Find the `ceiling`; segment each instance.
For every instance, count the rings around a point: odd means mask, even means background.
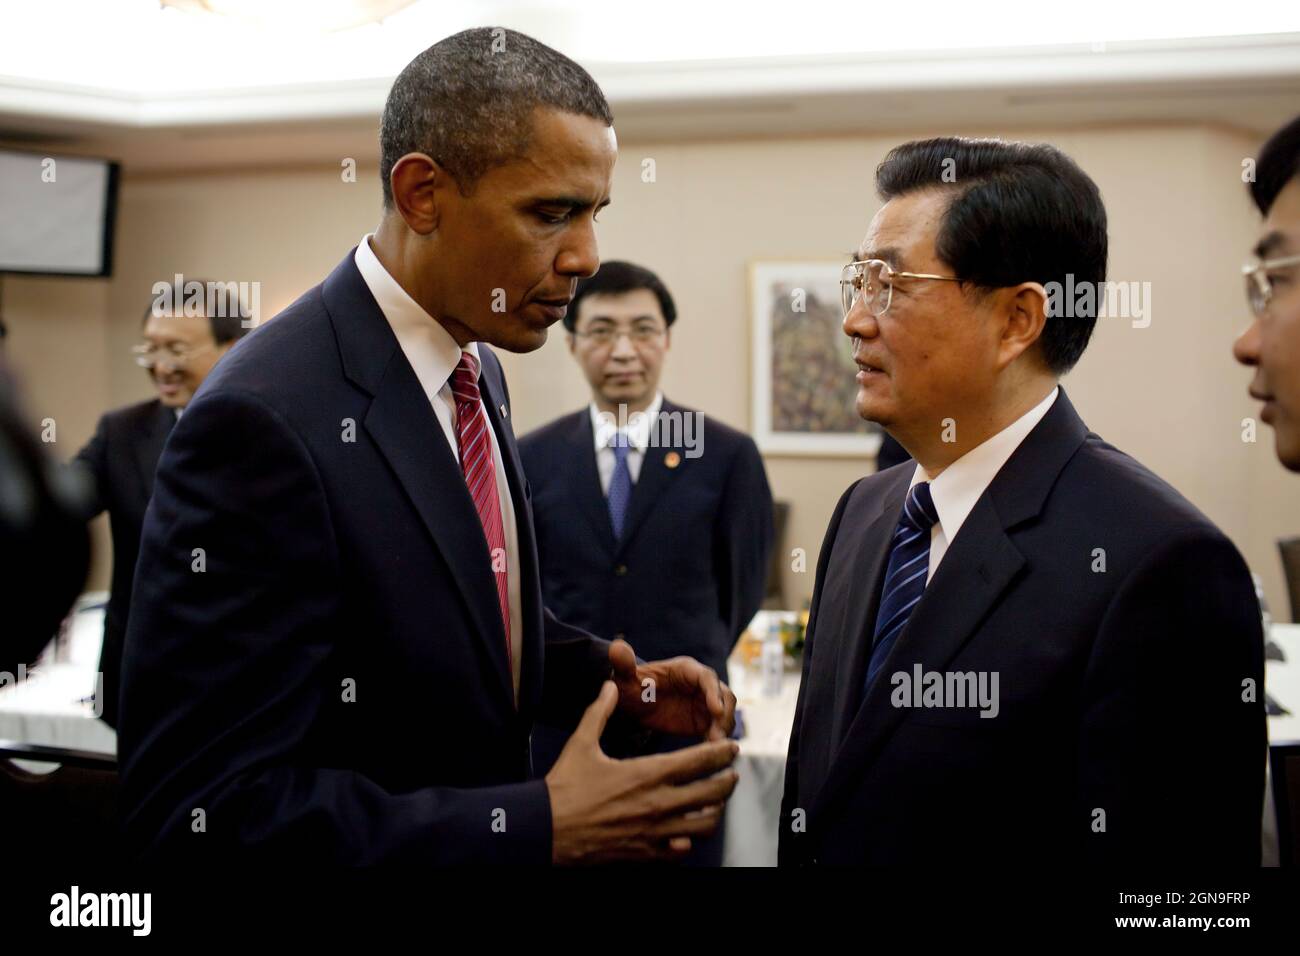
[[[1300,111],[1300,4],[1253,5],[1251,27],[1289,27],[1290,32],[1206,36],[1160,35],[1161,22],[1120,15],[1134,5],[1100,0],[1090,8],[1088,41],[1067,41],[1082,25],[1025,16],[1019,30],[1009,30],[988,3],[970,20],[971,5],[935,0],[926,9],[946,30],[854,29],[881,19],[858,3],[801,0],[800,25],[774,21],[706,45],[708,16],[673,10],[680,0],[659,0],[654,17],[618,20],[586,0],[527,3],[416,2],[379,25],[326,34],[290,34],[226,22],[208,15],[159,10],[155,0],[43,0],[41,16],[14,23],[14,6],[0,14],[0,141],[37,149],[109,156],[123,161],[127,174],[200,168],[319,162],[322,155],[373,159],[379,115],[395,71],[431,40],[474,22],[507,23],[569,51],[591,70],[611,99],[621,142],[838,134],[946,127],[955,132],[1027,126],[1167,122],[1221,123],[1263,135]],[[61,6],[66,17],[83,11],[82,30],[99,40],[87,46],[51,26]],[[1180,30],[1229,30],[1232,20],[1204,21],[1179,13]],[[674,20],[693,24],[673,47],[663,24]],[[297,49],[296,68],[288,72],[275,51]],[[695,4],[690,10],[735,11],[733,4]],[[1041,11],[1042,5],[1008,0],[1001,6]],[[960,13],[952,24],[944,19],[945,6]]]

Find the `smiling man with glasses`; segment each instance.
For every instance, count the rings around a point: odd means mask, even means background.
[[[904,144],[889,153],[875,174],[882,205],[844,276],[844,323],[858,369],[857,412],[885,427],[916,460],[861,479],[847,490],[833,513],[818,565],[783,801],[780,856],[783,864],[1072,865],[1083,863],[1219,866],[1258,864],[1265,749],[1260,616],[1248,570],[1231,542],[1175,490],[1088,429],[1058,384],[1088,346],[1096,314],[1051,315],[1047,290],[1052,282],[1103,283],[1107,264],[1107,216],[1097,185],[1068,157],[1050,145],[945,138]]]
[[[114,552],[110,596],[106,611],[99,670],[103,674],[100,703],[102,719],[111,726],[117,727],[121,662],[133,580],[144,516],[152,491],[154,474],[167,438],[179,415],[221,358],[249,331],[242,322],[247,309],[237,302],[229,315],[214,309],[212,314],[186,314],[185,309],[163,309],[156,296],[142,318],[142,342],[131,350],[137,364],[146,370],[158,396],[103,414],[92,438],[73,460],[92,475],[94,492],[85,515],[88,520],[108,511]],[[183,289],[178,286],[171,301],[183,302]]]
[[[524,437],[519,447],[531,488],[545,603],[560,617],[607,639],[625,638],[643,658],[692,656],[726,677],[728,654],[761,603],[773,534],[772,500],[762,460],[752,438],[665,398],[658,387],[678,310],[666,286],[651,270],[628,262],[606,261],[594,276],[580,280],[566,321],[569,348],[590,386],[591,404]],[[556,759],[568,734],[541,724],[534,735],[534,756],[540,773]],[[689,863],[718,866],[722,853],[720,832],[695,846]],[[688,737],[662,735],[651,748],[661,753],[694,742]],[[684,446],[686,417],[697,417],[698,450]]]
[[[1234,344],[1234,354],[1238,361],[1256,370],[1248,392],[1264,404],[1259,417],[1274,429],[1276,455],[1286,468],[1300,472],[1300,116],[1271,136],[1258,157],[1255,181],[1250,185],[1251,196],[1264,218],[1261,237],[1254,250],[1255,261],[1243,268],[1248,302],[1254,319]]]

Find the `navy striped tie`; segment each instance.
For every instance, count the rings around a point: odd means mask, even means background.
[[[874,631],[873,646],[864,684],[864,696],[922,596],[927,581],[932,527],[939,521],[928,482],[919,482],[910,489],[894,535]]]

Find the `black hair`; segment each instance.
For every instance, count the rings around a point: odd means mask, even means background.
[[[441,40],[415,57],[396,78],[386,101],[381,124],[381,177],[385,207],[392,207],[391,172],[400,157],[419,151],[430,156],[454,177],[461,192],[467,196],[480,176],[488,170],[526,153],[532,129],[532,113],[540,106],[598,119],[612,127],[614,118],[603,92],[585,69],[559,52],[520,32],[500,27],[468,29]]]
[[[252,317],[248,305],[241,300],[236,282],[216,283],[204,280],[185,279],[170,284],[170,291],[166,294],[173,306],[165,309],[160,303],[161,296],[155,293],[141,320],[142,327],[153,316],[184,315],[183,305],[186,301],[186,289],[197,283],[204,291],[204,313],[208,319],[212,336],[218,346],[240,339],[252,329],[243,322]],[[215,304],[215,298],[209,299],[207,290],[215,290],[221,293],[222,308],[208,309],[207,304],[210,300]]]
[[[1092,282],[1099,293],[1106,274],[1108,247],[1106,211],[1097,184],[1069,157],[1049,144],[953,137],[908,142],[891,150],[876,171],[876,188],[884,200],[922,189],[938,188],[953,191],[936,240],[936,254],[958,277],[982,291],[1028,282],[1067,284],[1067,275],[1073,275],[1075,287]],[[1094,308],[1075,307],[1072,316],[1049,316],[1039,342],[1046,364],[1059,376],[1079,361],[1096,325],[1098,296],[1094,296]]]
[[[1294,177],[1300,174],[1300,115],[1272,134],[1261,149],[1256,164],[1254,181],[1249,184],[1251,196],[1262,215],[1267,215],[1278,195]]]
[[[579,304],[589,295],[616,295],[643,289],[651,291],[657,299],[666,325],[671,327],[677,316],[674,300],[661,279],[649,269],[626,261],[612,260],[602,263],[596,273],[579,281],[563,322],[567,331],[574,331],[578,315]]]

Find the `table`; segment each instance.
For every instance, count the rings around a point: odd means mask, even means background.
[[[740,749],[735,766],[740,778],[726,809],[723,866],[776,866],[777,848],[786,759],[800,684],[800,672],[796,669],[785,672],[779,696],[769,697],[762,695],[762,678],[757,668],[745,665],[735,653],[728,664],[730,686],[737,697],[737,708],[743,717],[745,736],[739,741]],[[761,610],[749,627],[756,635],[765,633],[769,613]],[[794,612],[771,612],[780,616]]]
[[[97,718],[95,706],[82,700],[95,694],[107,592],[89,592],[79,599],[71,616],[69,640],[61,660],[53,642],[42,654],[24,680],[0,687],[0,739],[108,754],[116,753],[116,736],[113,729]],[[20,765],[35,772],[52,770],[52,765],[24,762]]]
[[[1291,713],[1268,717],[1269,746],[1300,742],[1300,625],[1276,623],[1270,628],[1270,638],[1283,650],[1285,661],[1265,660],[1265,686],[1269,695]],[[1266,866],[1278,866],[1279,854],[1276,815],[1271,777],[1266,769],[1266,780],[1263,822],[1262,862]]]

